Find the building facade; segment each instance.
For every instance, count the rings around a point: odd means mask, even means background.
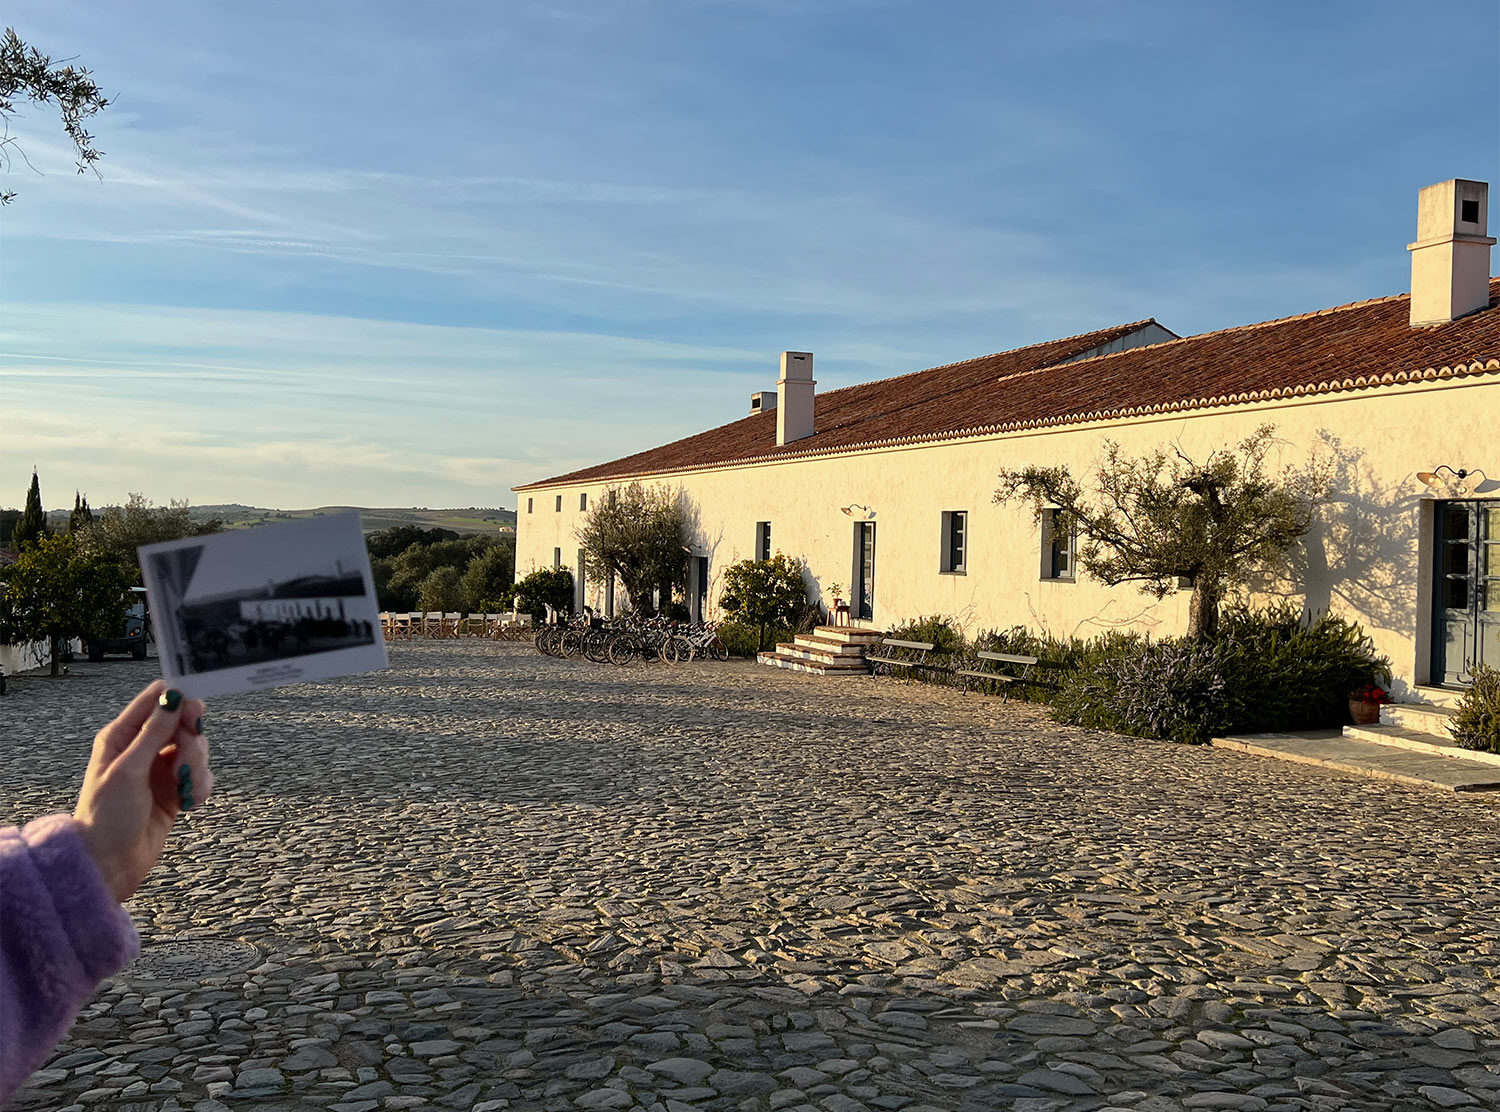
[[[1454,180],[1422,190],[1411,293],[1198,336],[1178,337],[1154,321],[1138,322],[822,394],[816,394],[811,353],[784,352],[776,391],[758,392],[745,419],[622,459],[519,487],[517,575],[540,566],[567,566],[580,578],[576,601],[609,610],[615,591],[584,576],[576,531],[596,499],[631,481],[679,488],[696,522],[687,598],[694,613],[714,617],[724,567],[777,550],[806,560],[811,598],[849,600],[855,618],[881,628],[921,615],[950,614],[971,631],[1020,625],[1061,635],[1088,635],[1119,627],[1173,635],[1186,629],[1189,590],[1156,600],[1127,585],[1110,588],[1079,572],[1073,539],[1021,504],[995,502],[998,472],[1037,463],[1086,472],[1109,440],[1131,455],[1174,445],[1196,460],[1274,425],[1273,466],[1299,466],[1319,458],[1334,476],[1332,496],[1285,569],[1253,587],[1253,601],[1285,599],[1359,620],[1393,665],[1398,695],[1422,685],[1463,684],[1481,662],[1500,667],[1500,286],[1490,278],[1485,183]]]

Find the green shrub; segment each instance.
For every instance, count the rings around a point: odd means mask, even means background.
[[[1258,611],[1239,606],[1225,608],[1216,640],[1226,681],[1227,716],[1236,732],[1258,732],[1332,727],[1348,722],[1348,695],[1363,685],[1389,682],[1389,661],[1377,655],[1370,640],[1359,625],[1326,612],[1313,616],[1285,604]]]
[[[962,631],[951,618],[940,615],[919,617],[897,626],[888,631],[887,636],[898,639],[931,643],[934,647],[930,655],[941,656],[962,656],[968,648]]]
[[[953,619],[941,615],[921,616],[894,627],[885,636],[903,640],[931,643],[934,647],[925,657],[926,662],[940,668],[946,667],[959,668],[966,667],[970,649],[962,631]],[[951,687],[957,680],[951,673],[918,670],[913,675],[918,681]]]
[[[515,585],[513,595],[518,609],[530,613],[535,623],[545,621],[547,603],[563,614],[571,612],[574,592],[574,580],[571,571],[565,568],[540,568],[529,573]]]
[[[1461,746],[1471,750],[1500,753],[1500,671],[1481,665],[1475,672],[1472,685],[1460,700],[1450,728],[1455,741]]]
[[[1152,642],[1141,641],[1124,650],[1103,655],[1076,676],[1058,696],[1059,714],[1067,713],[1070,706],[1086,720],[1077,723],[1127,734],[1188,743],[1203,743],[1227,727],[1226,681],[1215,645],[1184,638]]]
[[[773,631],[796,626],[806,604],[805,563],[779,552],[768,560],[744,560],[731,565],[725,570],[720,606],[731,620],[757,626],[761,632],[761,644],[768,647],[775,643],[770,635]]]
[[[717,634],[724,643],[731,656],[750,658],[754,658],[759,650],[760,638],[760,627],[739,622],[722,622],[716,628]],[[776,643],[792,641],[795,635],[794,631],[788,627],[767,627],[767,647],[774,647]]]

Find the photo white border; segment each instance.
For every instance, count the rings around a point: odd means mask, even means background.
[[[290,521],[141,546],[138,555],[148,595],[164,682],[191,698],[203,698],[321,680],[386,668],[390,664],[379,617],[380,613],[359,514],[351,512]],[[187,547],[204,547],[203,560],[232,559],[249,547],[260,548],[280,540],[286,551],[314,551],[307,534],[311,533],[319,550],[328,545],[329,558],[357,556],[365,593],[360,597],[367,604],[374,640],[372,644],[317,652],[201,672],[178,674],[174,665],[178,657],[177,626],[162,584],[157,581],[150,556]]]

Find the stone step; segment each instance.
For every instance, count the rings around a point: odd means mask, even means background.
[[[1424,703],[1430,704],[1441,707],[1454,708],[1464,693],[1464,689],[1433,686],[1418,685],[1414,689],[1415,695]]]
[[[1254,734],[1211,739],[1210,745],[1249,754],[1316,766],[1350,774],[1455,792],[1500,791],[1500,767],[1479,761],[1399,748],[1327,730],[1296,733]]]
[[[798,647],[838,654],[863,657],[865,648],[861,643],[845,641],[813,635],[799,634],[792,643]]]
[[[757,663],[778,667],[787,670],[823,676],[868,676],[868,668],[861,663],[853,664],[830,664],[808,659],[795,657],[778,652],[763,652],[757,655]]]
[[[1500,754],[1465,749],[1457,745],[1451,738],[1395,725],[1382,724],[1365,726],[1344,726],[1343,736],[1362,741],[1435,756],[1500,766]]]
[[[864,644],[874,643],[882,639],[885,635],[883,631],[859,626],[833,626],[821,625],[814,628],[814,633],[819,636],[849,642]]]
[[[1449,726],[1455,712],[1451,708],[1433,705],[1392,703],[1383,705],[1380,712],[1380,721],[1382,725],[1396,726],[1446,738],[1450,737]]]
[[[782,655],[824,664],[831,667],[844,667],[865,668],[866,664],[862,655],[837,653],[818,648],[811,648],[793,643],[780,643],[772,651]]]

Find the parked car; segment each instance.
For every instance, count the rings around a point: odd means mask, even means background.
[[[100,661],[108,654],[128,653],[136,660],[146,660],[148,642],[154,639],[151,628],[145,587],[132,587],[129,593],[126,613],[117,635],[100,640],[91,640],[86,643],[87,659],[92,662]]]

